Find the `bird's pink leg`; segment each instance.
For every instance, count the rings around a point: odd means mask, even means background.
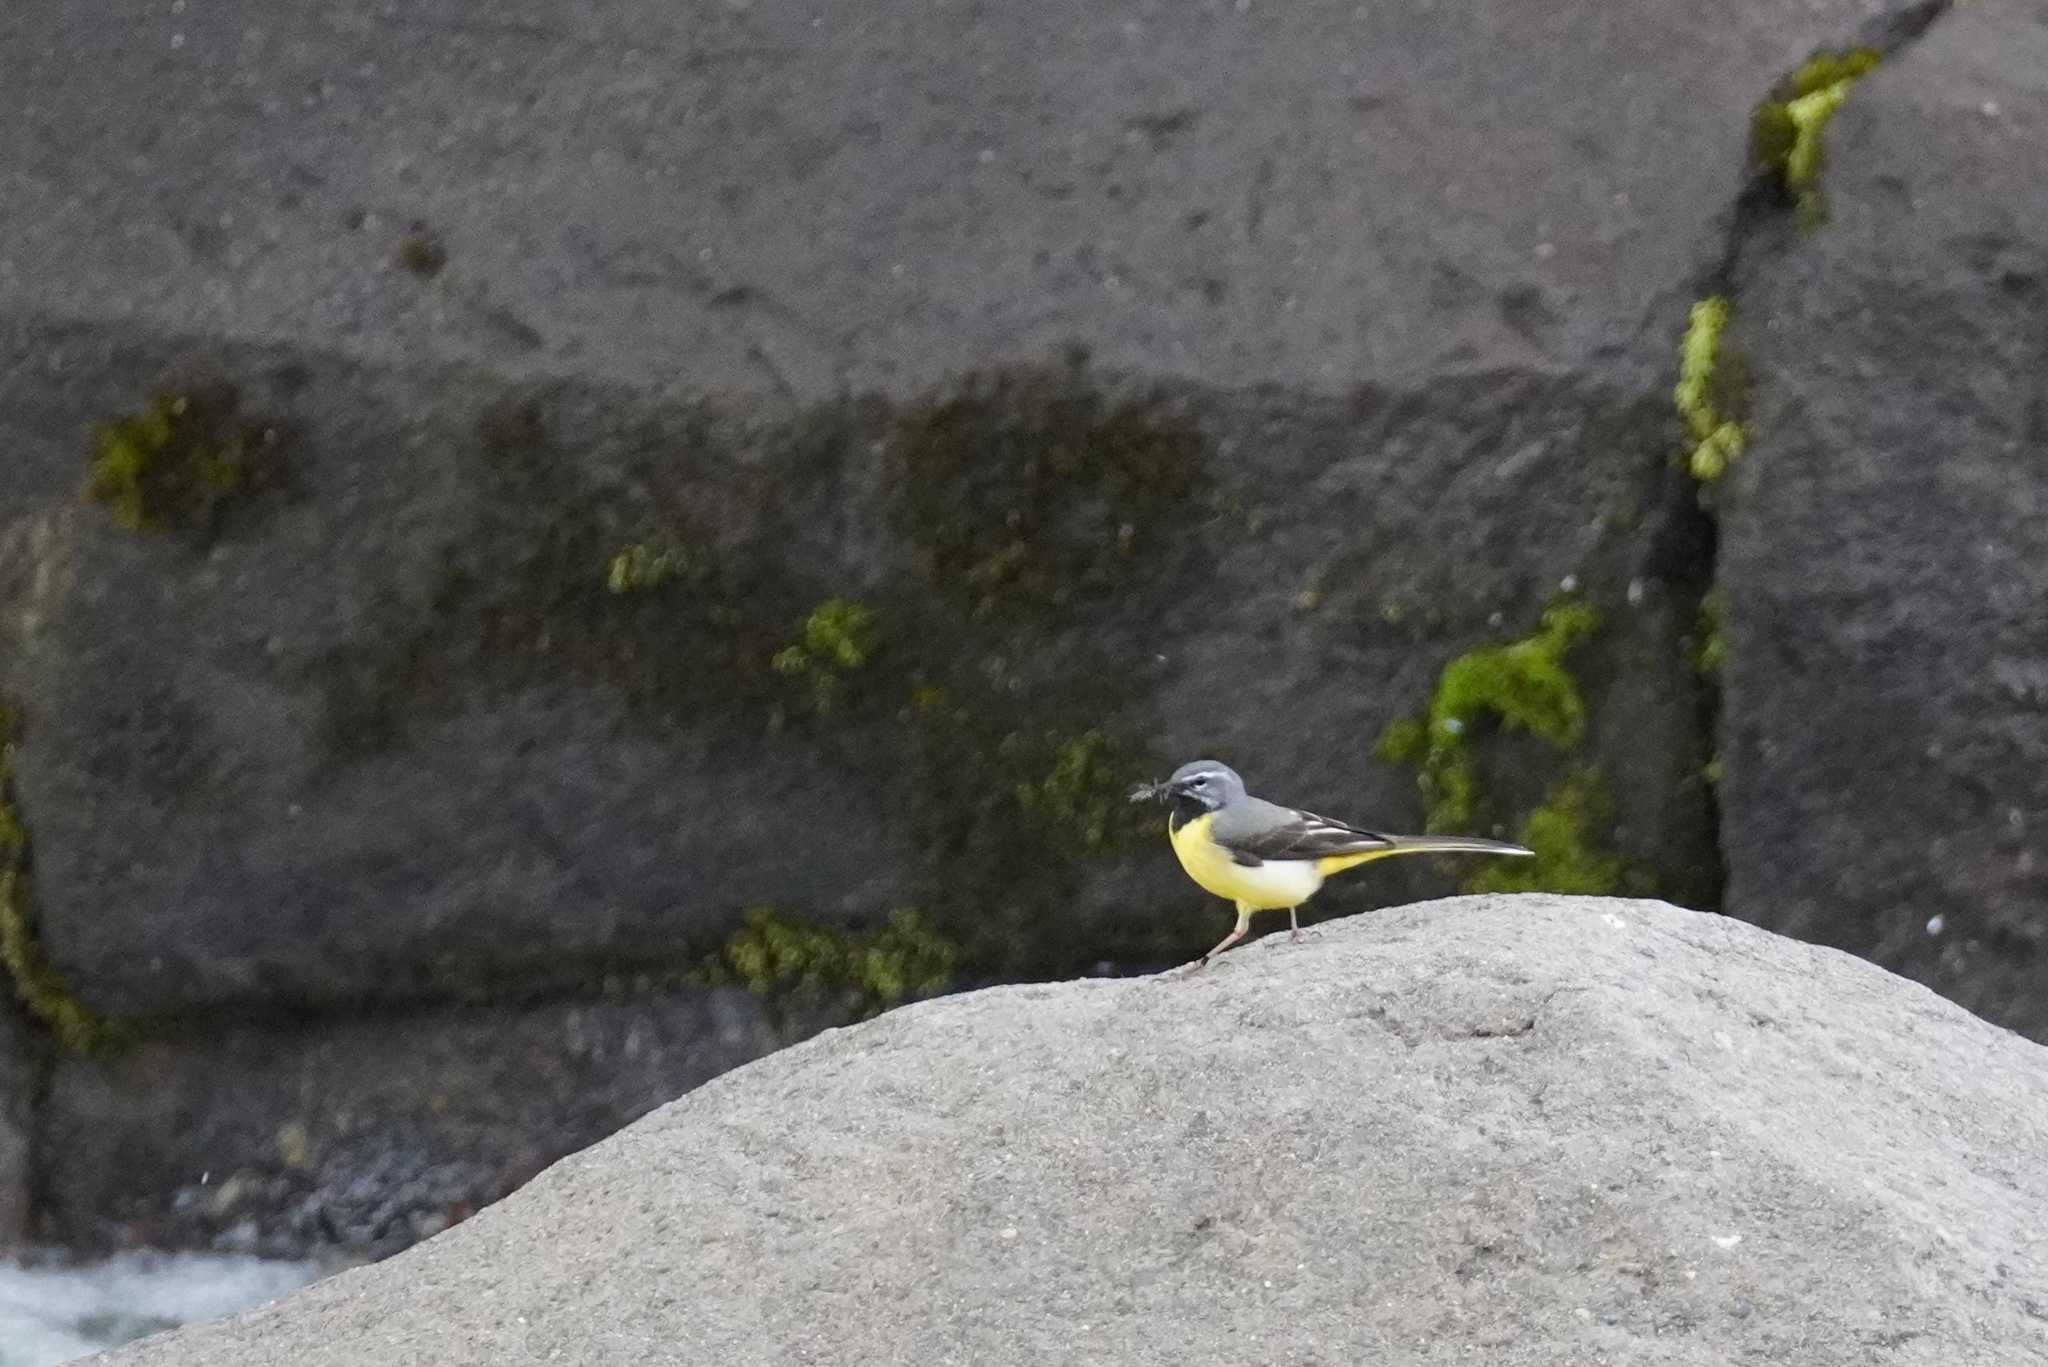
[[[1232,932],[1199,959],[1189,966],[1191,970],[1198,970],[1207,966],[1210,961],[1245,935],[1248,929],[1252,910],[1241,902],[1237,904],[1238,918],[1236,925]]]
[[[1298,907],[1289,907],[1290,919],[1290,941],[1296,943],[1302,942],[1307,938],[1298,923]]]

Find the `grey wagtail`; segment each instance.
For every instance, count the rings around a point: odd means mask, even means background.
[[[1218,761],[1200,760],[1180,766],[1166,782],[1141,784],[1130,795],[1132,802],[1159,800],[1171,807],[1168,828],[1171,844],[1186,874],[1206,891],[1234,902],[1239,916],[1234,930],[1192,966],[1199,969],[1245,935],[1254,911],[1288,909],[1292,940],[1302,940],[1297,908],[1316,893],[1329,875],[1374,860],[1403,854],[1461,852],[1524,856],[1534,852],[1517,845],[1470,836],[1396,836],[1374,832],[1250,796],[1240,775]]]

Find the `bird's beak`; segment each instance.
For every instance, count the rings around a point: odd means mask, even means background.
[[[1169,789],[1169,784],[1162,782],[1152,782],[1138,784],[1129,795],[1129,800],[1134,803],[1166,799]]]

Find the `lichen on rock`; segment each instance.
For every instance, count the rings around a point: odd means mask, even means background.
[[[1714,484],[1741,454],[1747,442],[1747,427],[1738,415],[1744,399],[1740,365],[1725,340],[1733,313],[1728,297],[1716,294],[1693,304],[1680,349],[1679,376],[1672,396],[1692,445],[1686,462],[1690,474],[1703,484]]]
[[[773,671],[800,683],[811,711],[821,715],[835,711],[848,677],[867,666],[880,640],[877,614],[868,606],[836,595],[822,602],[803,619],[796,641],[776,652],[770,662]]]
[[[264,484],[273,476],[280,429],[239,419],[239,394],[232,385],[217,382],[194,386],[160,388],[140,411],[102,424],[95,431],[84,494],[87,499],[105,505],[118,525],[131,532],[184,532],[210,536],[228,503]]]
[[[1780,81],[1756,110],[1751,123],[1751,158],[1795,203],[1809,226],[1825,213],[1818,189],[1825,156],[1823,137],[1826,126],[1844,102],[1853,84],[1881,64],[1882,54],[1867,46],[1816,54]]]

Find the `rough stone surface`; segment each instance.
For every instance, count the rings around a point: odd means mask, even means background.
[[[1963,5],[1859,85],[1828,130],[1824,225],[1758,254],[1739,294],[1740,339],[1757,377],[1754,446],[1737,471],[1725,514],[1720,576],[1727,598],[1724,827],[1729,911],[1784,931],[1866,954],[2017,1030],[2048,1036],[2048,664],[2048,327],[2048,8],[2028,5]]]
[[[583,391],[547,410],[581,442],[582,470],[533,474],[481,435],[493,420],[515,425],[527,396],[474,374],[438,374],[430,383],[328,361],[189,345],[109,344],[97,329],[27,327],[8,335],[5,431],[31,498],[8,509],[0,550],[16,650],[0,653],[0,691],[20,700],[19,807],[34,842],[42,937],[77,991],[101,1010],[154,1012],[200,1005],[492,996],[512,987],[585,990],[613,970],[686,966],[751,903],[796,904],[824,915],[892,906],[905,851],[859,802],[860,783],[804,746],[767,744],[765,702],[739,721],[719,697],[690,714],[681,740],[642,718],[584,656],[556,662],[544,636],[581,615],[628,635],[619,611],[681,617],[694,605],[625,605],[605,591],[607,560],[617,546],[685,525],[701,550],[777,545],[782,582],[749,603],[770,643],[786,639],[829,575],[783,535],[783,513],[758,496],[738,517],[679,519],[648,495],[607,497],[664,434],[597,420],[604,393]],[[239,506],[212,546],[126,533],[78,496],[90,425],[135,408],[159,377],[202,370],[241,380],[249,416],[291,422],[288,490]],[[740,499],[746,473],[669,469],[662,493],[682,498],[724,473],[718,497]],[[796,860],[757,833],[787,823],[836,832]],[[738,668],[691,650],[687,636],[660,664],[671,676]],[[532,601],[555,612],[529,626],[498,627]],[[778,681],[760,660],[756,689],[773,698]]]
[[[40,1042],[34,1039],[10,1003],[0,1003],[0,1249],[26,1241],[32,1230],[34,1106],[40,1070]]]
[[[757,903],[842,922],[922,904],[986,972],[1074,973],[1101,958],[1175,962],[1214,939],[1196,894],[1160,895],[1173,870],[1155,822],[1121,801],[1127,785],[1194,753],[1224,753],[1278,796],[1398,827],[1418,822],[1412,774],[1373,760],[1379,730],[1420,705],[1449,651],[1524,631],[1568,574],[1609,603],[1607,632],[1582,659],[1600,753],[1630,804],[1616,841],[1676,889],[1697,888],[1711,849],[1692,726],[1696,685],[1674,642],[1686,598],[1659,574],[1646,470],[1665,460],[1665,404],[1524,374],[1330,402],[1179,387],[1130,399],[1189,445],[1188,492],[1119,525],[1086,495],[1056,494],[1042,542],[1072,594],[1041,606],[1021,587],[991,615],[920,558],[959,521],[904,526],[918,491],[896,435],[918,410],[862,403],[749,418],[574,384],[510,389],[473,373],[397,374],[300,354],[213,349],[216,365],[245,383],[245,408],[290,423],[291,488],[238,505],[213,543],[132,535],[77,497],[83,432],[199,349],[108,342],[101,330],[30,325],[14,332],[0,387],[0,432],[20,454],[33,496],[0,535],[0,579],[18,649],[0,653],[0,691],[23,700],[17,795],[34,843],[42,937],[78,993],[104,1011],[159,1012],[273,1001],[428,1000],[583,987],[607,973],[685,966]],[[831,594],[874,605],[883,643],[827,716],[770,662]],[[717,568],[712,578],[630,596],[606,591],[607,558],[620,546],[674,538]],[[1093,731],[1114,739],[1049,816],[1014,795],[1058,776],[1062,753]],[[1061,370],[1039,381],[1063,403],[1117,405],[1130,387]],[[1399,869],[1318,904],[1446,884]],[[962,484],[963,517],[1002,525],[1006,504]],[[1144,528],[1127,555],[1118,525]]]
[[[618,975],[675,980],[759,903],[817,922],[866,925],[905,905],[925,911],[975,975],[1051,975],[1185,957],[1214,940],[1218,909],[1176,886],[1163,841],[1104,796],[1196,753],[1221,754],[1274,796],[1397,829],[1419,821],[1413,775],[1373,760],[1373,738],[1421,704],[1446,659],[1527,632],[1560,584],[1574,582],[1608,624],[1574,663],[1594,712],[1586,752],[1617,798],[1614,847],[1673,900],[1710,901],[1718,891],[1700,687],[1682,653],[1707,570],[1668,393],[1687,307],[1723,266],[1754,102],[1809,52],[1891,32],[1928,6],[1884,0],[1603,4],[989,5],[589,5],[186,4],[119,26],[86,0],[0,7],[0,697],[21,705],[18,805],[33,842],[42,945],[72,991],[98,1011],[172,1018],[171,1038],[219,1038],[226,1019],[583,997]],[[154,385],[220,377],[285,438],[280,486],[231,505],[214,536],[128,534],[79,496],[92,425],[137,410]],[[881,633],[871,661],[838,680],[778,668],[811,609],[837,595],[873,608]],[[1510,749],[1489,758],[1486,822],[1511,832],[1561,759]],[[606,593],[608,559],[629,544],[680,549],[693,569],[647,595]],[[1449,886],[1441,870],[1393,867],[1331,889],[1323,913]],[[906,431],[954,437],[921,464]]]
[[[112,1364],[822,1362],[1574,1364],[1872,1363],[2015,1367],[2048,1359],[2048,1052],[1866,963],[1725,919],[1640,901],[1524,897],[1450,900],[1348,921],[1301,948],[1274,937],[1200,975],[998,989],[904,1009],[733,1072],[542,1175],[499,1206],[387,1263],[347,1273],[239,1320],[171,1333],[112,1355]]]
[[[18,110],[0,143],[0,298],[65,314],[303,344],[311,335],[390,357],[429,351],[515,368],[820,398],[846,388],[922,389],[967,364],[1033,362],[1078,339],[1111,366],[1237,386],[1268,381],[1342,394],[1361,380],[1417,383],[1463,367],[1662,371],[1692,283],[1719,251],[1719,224],[1739,186],[1749,110],[1778,72],[1917,5],[1850,0],[1724,4],[1709,25],[1681,0],[1636,4],[1427,3],[1153,7],[1124,3],[893,5],[829,11],[785,0],[716,9],[520,0],[480,17],[458,0],[402,5],[291,0],[261,12],[204,4],[113,27],[91,0],[10,6],[0,28],[0,82]],[[424,280],[398,260],[415,220],[442,240],[446,269]]]
[[[1057,763],[995,754],[1110,734],[1101,790],[1201,751],[1226,754],[1289,797],[1395,827],[1416,819],[1411,778],[1370,758],[1379,728],[1418,706],[1445,658],[1531,629],[1543,600],[1569,579],[1608,609],[1595,737],[1623,815],[1616,843],[1682,901],[1714,893],[1695,688],[1678,656],[1702,570],[1675,510],[1668,383],[1687,304],[1721,257],[1752,105],[1774,73],[1918,8],[1858,1],[1727,6],[1706,26],[1688,4],[1212,7],[1164,13],[1095,5],[904,7],[844,16],[779,2],[696,15],[530,1],[481,21],[459,5],[194,7],[127,29],[70,0],[0,17],[0,81],[22,110],[0,135],[0,427],[25,496],[0,505],[0,682],[27,710],[20,780],[50,951],[83,997],[107,1011],[173,1011],[252,1001],[455,996],[696,953],[753,902],[844,921],[922,903],[992,972],[1072,972],[1085,958],[1164,959],[1200,946],[1176,913],[1106,917],[1137,885],[1130,861],[1071,872],[1073,845],[1103,854],[1094,814],[1010,848],[1035,818],[1003,803]],[[1202,483],[1155,520],[1076,494],[1032,531],[1130,561],[1109,589],[1062,562],[1052,618],[999,629],[938,611],[900,507],[919,482],[871,444],[963,371],[1044,363],[1076,345],[1094,355],[1093,387],[1167,385],[1168,416],[1194,424]],[[171,374],[220,372],[290,434],[291,486],[232,514],[212,546],[126,536],[76,499],[85,434]],[[926,650],[878,684],[860,727],[772,735],[761,674],[813,602],[843,591],[922,605],[888,620]],[[603,602],[603,560],[622,541],[679,532],[724,557],[725,600],[637,609]],[[907,758],[947,747],[897,722],[920,677],[962,693],[980,741],[907,774]],[[1018,511],[975,470],[945,490],[998,530]],[[671,704],[657,734],[619,696],[652,669]],[[649,623],[715,613],[739,645]],[[406,267],[408,232],[446,252],[437,275]],[[1035,901],[995,895],[1052,865],[1062,869]],[[1397,895],[1444,884],[1403,870],[1370,885]],[[990,774],[967,791],[934,790],[931,774]],[[959,872],[1008,869],[963,893]]]
[[[724,1070],[768,1052],[790,1039],[745,992],[675,994],[620,1003],[442,1012],[364,1021],[213,1027],[139,1046],[111,1062],[60,1060],[47,1101],[44,1237],[80,1246],[181,1246],[290,1256],[376,1256],[391,1253],[497,1199],[559,1156],[586,1145]]]

